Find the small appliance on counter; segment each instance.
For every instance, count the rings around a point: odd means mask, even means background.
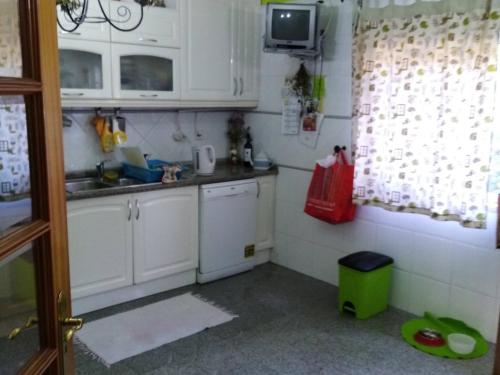
[[[268,157],[264,151],[261,151],[255,158],[253,162],[254,163],[253,167],[257,170],[266,170],[270,169],[273,165],[273,164],[272,160],[268,158]]]
[[[192,150],[193,154],[193,167],[195,174],[205,176],[213,175],[216,163],[215,150],[213,146],[209,145],[204,145],[206,146],[195,147],[194,146]]]

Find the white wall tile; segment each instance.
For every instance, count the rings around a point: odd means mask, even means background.
[[[342,225],[335,225],[315,219],[313,219],[315,222],[314,228],[315,238],[315,243],[319,244],[319,245],[335,249],[344,252],[348,252],[348,247],[344,239],[344,230]]]
[[[286,222],[287,224],[288,205],[285,200],[279,198],[279,196],[277,193],[276,206],[275,204],[276,209],[275,214],[275,228],[276,232],[282,233],[286,233],[288,232]]]
[[[451,283],[451,259],[450,254],[452,245],[451,241],[438,238],[438,237],[414,233],[414,247],[412,257],[412,272],[419,275],[428,277],[442,282]]]
[[[343,251],[350,253],[357,251],[365,251],[363,250],[371,251],[375,250],[375,246],[377,235],[377,225],[371,222],[362,220],[356,220],[352,222],[341,224],[338,225],[344,231],[344,246]]]
[[[314,277],[334,285],[338,285],[338,277],[339,273],[338,268],[338,260],[344,256],[344,253],[343,253],[331,248],[320,246],[316,246],[314,251],[313,270],[313,275]]]
[[[426,310],[440,316],[446,316],[449,311],[450,289],[450,285],[446,283],[442,283],[428,278],[415,275],[411,275],[410,282],[410,298],[409,311],[414,314],[422,316]]]
[[[483,336],[489,341],[496,342],[499,312],[498,300],[492,298],[487,296],[456,287],[452,287],[451,290],[449,316],[463,321],[468,325],[480,331]]]
[[[295,234],[298,237],[304,240],[308,241],[312,243],[317,243],[315,227],[317,220],[303,212],[303,209],[295,208],[294,212],[297,219],[297,224],[296,226],[297,230]]]
[[[496,251],[482,249],[458,243],[454,243],[451,248],[452,267],[452,281],[453,285],[465,289],[490,296],[494,298],[497,296],[498,259],[500,253]]]
[[[314,270],[313,263],[314,257],[315,245],[309,242],[304,241],[300,239],[294,238],[288,240],[288,249],[290,257],[288,261],[288,267],[292,269],[310,276],[314,276]]]
[[[405,271],[394,268],[393,270],[391,283],[390,302],[391,305],[397,308],[407,311],[409,310],[410,302],[410,296],[411,274]]]
[[[188,137],[188,141],[179,143],[173,141],[172,135],[176,129],[177,112],[158,112],[150,111],[138,112],[122,111],[121,115],[127,119],[127,134],[129,138],[127,145],[132,146],[139,146],[143,152],[151,154],[153,158],[172,161],[190,161],[192,157],[191,149],[193,145],[212,144],[215,148],[217,158],[223,158],[227,156],[227,138],[225,134],[227,127],[227,120],[230,116],[230,112],[207,112],[193,113],[182,112],[179,116],[179,123],[182,130]],[[99,140],[94,127],[89,121],[94,115],[92,111],[82,113],[78,112],[64,111],[73,121],[73,126],[64,129],[64,140],[65,168],[66,172],[93,169],[97,161],[104,160],[114,160],[118,167],[121,156],[119,151],[104,154],[101,150]],[[204,141],[194,141],[195,123],[197,128],[204,136]]]
[[[289,263],[290,253],[288,250],[288,237],[284,234],[277,232],[275,235],[275,243],[272,251],[271,252],[271,262],[287,267]]]
[[[388,226],[378,225],[376,233],[375,251],[393,257],[395,266],[400,269],[406,271],[411,272],[413,268],[412,259],[413,254],[412,254],[414,243],[414,236],[413,232],[403,230]]]

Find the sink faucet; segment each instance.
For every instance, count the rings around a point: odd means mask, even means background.
[[[96,163],[97,177],[102,180],[104,178],[105,168],[105,163],[110,162],[110,160],[101,160],[100,162]]]

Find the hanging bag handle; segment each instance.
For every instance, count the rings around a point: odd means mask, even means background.
[[[337,162],[345,165],[349,165],[349,163],[344,152],[346,148],[345,147],[335,146],[334,151],[334,152],[336,155],[336,160]],[[339,157],[340,155],[340,159]]]

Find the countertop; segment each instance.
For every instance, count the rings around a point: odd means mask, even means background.
[[[138,193],[163,189],[167,189],[216,183],[233,181],[278,174],[278,167],[274,166],[268,170],[256,170],[239,165],[235,166],[225,162],[217,163],[214,174],[210,176],[199,176],[194,174],[192,169],[184,173],[182,179],[176,182],[167,184],[157,183],[144,183],[139,185],[103,188],[96,190],[82,191],[73,193],[67,192],[66,196],[68,201],[126,194]],[[67,180],[82,177],[90,177],[89,174],[82,173],[78,174],[73,173],[67,175]]]

